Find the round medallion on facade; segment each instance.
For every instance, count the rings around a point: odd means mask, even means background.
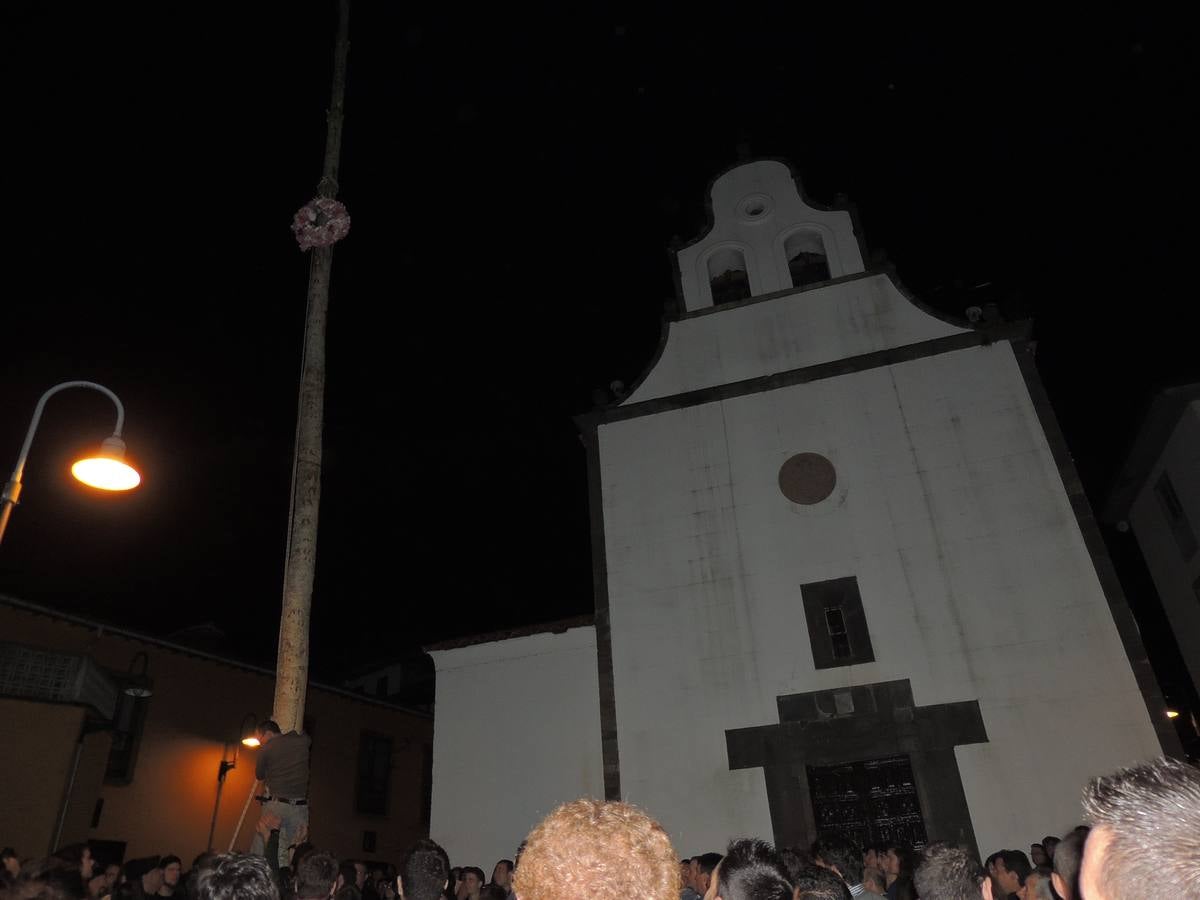
[[[785,497],[795,503],[806,505],[817,504],[829,497],[836,485],[836,472],[830,460],[818,453],[801,453],[788,458],[780,468],[778,478],[780,488]]]
[[[740,201],[737,206],[738,215],[744,222],[753,223],[761,221],[769,216],[773,209],[772,199],[766,194],[751,194]]]

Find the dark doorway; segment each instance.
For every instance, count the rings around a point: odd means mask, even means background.
[[[861,845],[897,842],[920,850],[928,842],[910,760],[906,754],[887,758],[827,766],[807,766],[808,783],[818,837],[838,833]]]

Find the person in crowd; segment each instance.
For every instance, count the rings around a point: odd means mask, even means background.
[[[709,885],[705,895],[706,900],[792,900],[793,888],[788,880],[785,866],[772,846],[765,841],[754,839],[743,839],[732,841],[711,874]]]
[[[158,897],[172,897],[180,888],[180,881],[182,872],[181,861],[178,856],[169,855],[162,858],[159,865],[163,872],[161,885],[157,892]]]
[[[162,884],[162,870],[159,857],[153,856],[128,861],[124,867],[125,880],[113,891],[114,900],[153,900]]]
[[[1049,857],[1042,843],[1032,843],[1030,847],[1029,859],[1033,868],[1037,868],[1039,866],[1049,864]]]
[[[399,900],[439,900],[451,886],[449,859],[444,849],[434,841],[426,838],[417,841],[405,851],[400,862],[396,884]]]
[[[462,874],[462,879],[463,889],[462,900],[479,900],[481,891],[484,884],[484,874],[481,868],[473,866],[463,867]]]
[[[260,855],[222,854],[214,858],[211,865],[202,870],[197,881],[197,900],[279,900],[279,892],[265,858]]]
[[[510,889],[514,864],[512,860],[507,858],[497,861],[494,867],[491,879],[491,883],[497,885],[503,889],[506,897]]]
[[[788,873],[788,880],[794,884],[797,876],[801,870],[808,866],[812,865],[811,860],[807,851],[801,851],[794,848],[784,848],[777,851]]]
[[[339,864],[337,859],[329,853],[315,850],[304,855],[295,865],[295,895],[298,900],[325,900],[333,895],[339,876]]]
[[[120,863],[110,862],[105,865],[104,870],[106,885],[105,895],[111,895],[114,891],[120,882],[121,877],[122,867]]]
[[[307,734],[291,731],[282,735],[279,725],[270,719],[258,726],[257,735],[260,742],[256,764],[256,778],[266,785],[270,797],[262,806],[261,813],[263,817],[278,818],[278,850],[276,862],[280,870],[290,867],[291,847],[301,843],[308,830],[309,812],[307,797],[311,739]],[[257,828],[249,850],[252,854],[266,856],[266,841]]]
[[[1052,887],[1051,869],[1046,866],[1037,866],[1028,874],[1018,895],[1021,900],[1052,900],[1053,896]]]
[[[1092,827],[1085,844],[1079,880],[1080,893],[1087,900],[1129,900],[1136,897],[1200,897],[1200,769],[1178,760],[1164,757],[1120,770],[1112,774],[1092,779],[1083,792],[1084,819]]]
[[[2,875],[6,876],[11,881],[15,881],[20,872],[21,866],[21,861],[16,852],[12,847],[5,847],[0,853],[0,862],[2,862]]]
[[[803,867],[793,878],[794,896],[795,900],[850,900],[851,896],[849,889],[841,878],[831,870],[811,863]]]
[[[694,891],[702,897],[707,896],[713,873],[721,860],[721,854],[710,852],[696,857],[696,866],[694,880]]]
[[[913,850],[906,844],[892,842],[882,846],[877,854],[877,859],[881,860],[887,888],[886,893],[888,900],[911,900],[917,895],[913,882],[913,872],[915,867]]]
[[[853,896],[860,896],[865,892],[862,883],[862,852],[848,840],[839,835],[829,835],[817,839],[812,846],[812,856],[817,865],[834,871],[846,884]]]
[[[678,900],[681,888],[678,859],[664,828],[639,809],[627,803],[581,799],[558,806],[530,832],[514,873],[513,889],[520,900],[556,900],[564,896],[585,896],[590,900]]]
[[[916,890],[921,900],[974,900],[979,897],[985,900],[994,900],[993,883],[975,857],[964,848],[935,841],[926,847],[913,876]]]
[[[102,900],[107,894],[107,879],[103,871],[95,871],[86,884],[86,892],[85,897],[89,900]]]
[[[355,863],[351,860],[343,860],[339,866],[339,871],[334,894],[336,900],[361,900],[361,893],[357,885],[357,869]]]
[[[866,894],[881,896],[886,896],[887,886],[886,877],[880,869],[873,867],[864,867],[862,877],[862,885]]]
[[[1055,849],[1060,842],[1060,838],[1056,836],[1048,835],[1043,838],[1042,845],[1048,857],[1048,863],[1052,865]]]
[[[1032,868],[1027,857],[1021,850],[1003,850],[994,855],[992,874],[999,896],[1006,897],[1010,900],[1019,900],[1024,883]]]
[[[1083,849],[1087,836],[1087,831],[1074,830],[1057,844],[1054,854],[1052,881],[1055,890],[1062,900],[1081,900],[1078,885],[1079,872],[1083,854]]]
[[[695,891],[694,886],[694,870],[693,859],[689,858],[685,858],[680,861],[680,866],[681,880],[683,885],[680,900],[701,900],[702,896]]]

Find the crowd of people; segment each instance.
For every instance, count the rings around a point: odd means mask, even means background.
[[[806,848],[779,848],[755,838],[735,839],[723,850],[680,859],[665,830],[645,812],[629,804],[583,799],[560,805],[531,831],[513,858],[498,860],[489,877],[476,866],[452,867],[444,849],[432,840],[422,838],[402,853],[398,866],[339,859],[305,841],[294,848],[285,866],[275,866],[275,854],[200,854],[185,873],[178,856],[152,857],[122,863],[95,858],[86,843],[69,846],[44,859],[23,860],[10,848],[3,849],[0,900],[148,900],[159,897],[181,900],[699,900],[837,900],[875,896],[898,900],[1112,900],[1200,898],[1200,770],[1178,760],[1160,759],[1091,780],[1083,795],[1083,823],[1061,837],[1048,836],[1024,850],[999,850],[980,862],[970,849],[938,841],[916,850],[896,844],[858,846],[838,834],[823,835]]]

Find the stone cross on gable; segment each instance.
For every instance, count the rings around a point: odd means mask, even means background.
[[[867,761],[896,761],[906,757],[911,769],[914,794],[928,839],[952,842],[978,851],[954,750],[957,745],[988,742],[977,700],[916,707],[909,679],[838,689],[778,696],[780,724],[726,730],[730,769],[763,767],[776,846],[808,846],[821,829],[814,816],[814,801],[809,784],[815,769]]]

